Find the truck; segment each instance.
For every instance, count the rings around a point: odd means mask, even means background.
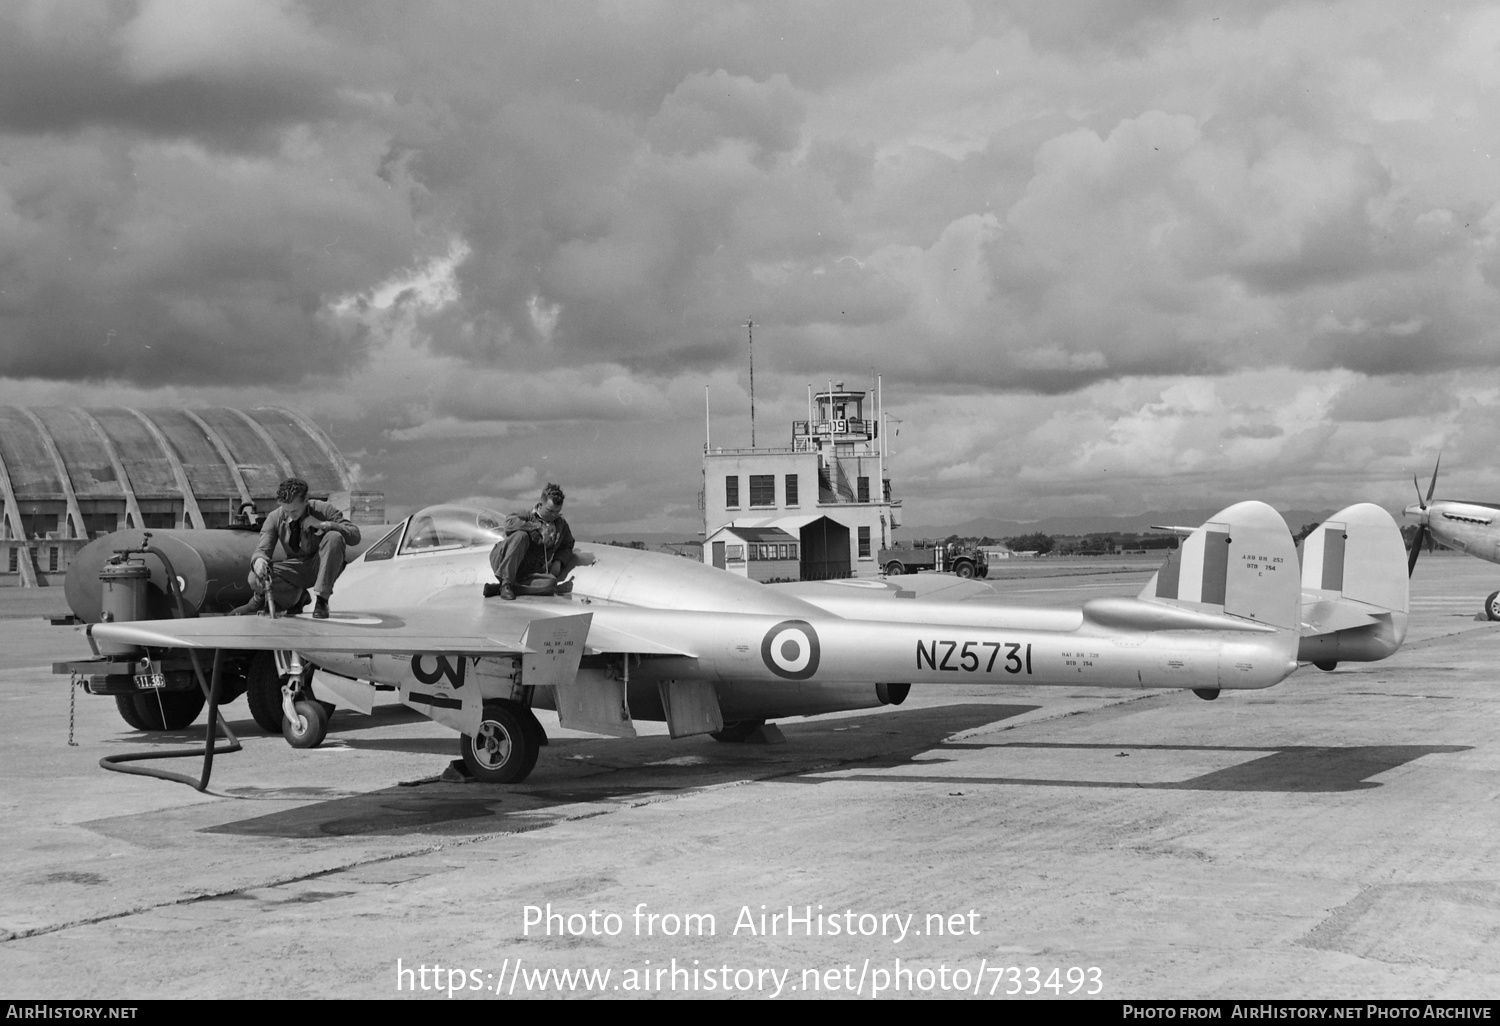
[[[248,600],[252,593],[246,576],[259,539],[259,529],[247,524],[208,529],[127,529],[102,536],[81,549],[68,568],[64,591],[71,613],[52,622],[78,624],[223,615]],[[120,717],[134,729],[151,732],[180,730],[194,723],[206,704],[191,657],[186,650],[151,650],[96,644],[90,636],[94,657],[53,662],[52,671],[80,680],[86,693],[114,697]],[[253,720],[270,734],[282,731],[281,681],[273,652],[227,651],[222,654],[223,704],[245,694]],[[353,561],[386,528],[367,527],[361,542],[346,549],[346,560]],[[199,667],[210,665],[214,653],[205,652]]]
[[[878,564],[887,576],[917,573],[923,571],[950,572],[961,578],[985,578],[988,573],[988,558],[983,550],[952,542],[919,548],[898,543],[895,547],[879,549]]]

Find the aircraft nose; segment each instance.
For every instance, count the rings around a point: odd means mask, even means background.
[[[1425,524],[1428,518],[1428,510],[1419,504],[1413,504],[1407,506],[1403,511],[1405,516],[1416,519]]]

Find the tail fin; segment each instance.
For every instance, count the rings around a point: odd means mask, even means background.
[[[1138,596],[1144,600],[1208,614],[1227,615],[1275,628],[1295,630],[1299,622],[1300,602],[1296,549],[1286,525],[1278,512],[1263,502],[1245,501],[1226,508],[1202,526],[1192,531]]]
[[[1405,638],[1409,611],[1409,587],[1406,549],[1399,529],[1390,514],[1375,504],[1360,503],[1338,511],[1309,535],[1302,546],[1301,589],[1303,593],[1302,630],[1299,658],[1329,669],[1339,661],[1375,661],[1394,653]]]

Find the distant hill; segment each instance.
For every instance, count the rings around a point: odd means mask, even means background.
[[[959,524],[930,526],[924,525],[903,526],[896,533],[897,539],[940,538],[949,536],[1006,538],[1038,532],[1052,536],[1106,533],[1146,533],[1152,525],[1198,526],[1219,512],[1223,507],[1158,511],[1114,517],[1103,515],[1055,517],[1025,522],[992,518],[976,518]],[[1280,511],[1293,534],[1304,525],[1322,521],[1334,512],[1332,508],[1320,511],[1302,510]]]
[[[608,532],[588,531],[579,533],[579,543],[591,542],[597,544],[608,544],[614,542],[624,544],[634,541],[643,542],[652,547],[663,544],[702,544],[702,538],[691,532],[653,532],[631,531]]]

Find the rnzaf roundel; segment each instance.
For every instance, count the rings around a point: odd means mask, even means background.
[[[762,659],[769,670],[779,676],[793,680],[807,680],[817,672],[820,656],[820,646],[816,631],[810,623],[800,620],[787,620],[777,624],[767,631],[761,646]]]

